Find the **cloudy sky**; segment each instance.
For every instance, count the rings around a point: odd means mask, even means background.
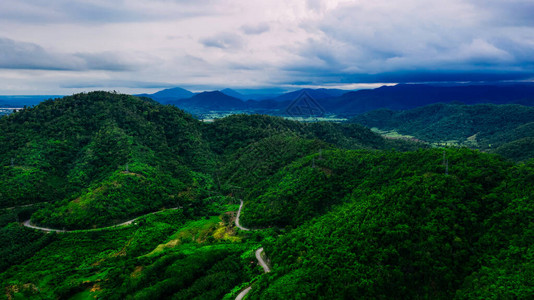
[[[194,91],[227,88],[247,89],[279,87],[286,89],[319,86],[353,88],[400,82],[534,80],[534,0],[298,0],[73,0],[1,0],[0,5],[0,94],[68,94],[81,91],[100,90],[115,90],[127,93],[150,92],[169,87],[180,86]]]

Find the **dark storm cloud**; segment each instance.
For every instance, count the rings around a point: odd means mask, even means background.
[[[375,74],[361,73],[345,73],[321,71],[313,72],[304,69],[298,70],[287,71],[290,75],[286,78],[280,78],[280,80],[274,81],[271,84],[309,85],[322,85],[326,82],[334,82],[347,84],[354,83],[420,83],[443,82],[492,82],[509,81],[526,80],[534,78],[534,72],[514,71],[449,71],[423,70],[415,71],[411,70],[379,73]],[[288,78],[303,78],[295,81],[288,80]]]
[[[300,25],[303,30],[322,33],[300,44],[295,52],[300,58],[292,61],[281,68],[293,76],[309,77],[314,82],[327,79],[348,82],[391,82],[446,81],[488,81],[527,79],[534,77],[534,3],[530,1],[481,1],[437,1],[431,5],[414,0],[395,2],[377,0],[372,3],[355,2],[333,10],[318,22],[304,22]],[[315,11],[322,9],[320,1],[308,0],[307,5]],[[296,77],[296,83],[305,79]]]
[[[445,71],[399,71],[395,72],[392,72],[376,74],[354,74],[343,76],[345,82],[362,82],[371,83],[375,82],[392,83],[406,83],[429,82],[493,82],[515,80],[525,80],[533,77],[534,73],[530,72],[514,72],[506,71],[502,72],[496,71],[486,71],[482,72],[466,71],[453,71],[449,72]]]
[[[0,65],[0,69],[20,69],[43,70],[64,70],[73,71],[96,70],[121,71],[130,70],[136,68],[135,64],[130,64],[124,61],[119,54],[111,53],[85,53],[63,54],[50,52],[36,44],[16,41],[4,38],[0,38]]]

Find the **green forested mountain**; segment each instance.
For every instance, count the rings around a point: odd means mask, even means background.
[[[268,174],[297,158],[328,147],[327,143],[349,148],[384,148],[393,146],[387,141],[359,125],[334,125],[329,123],[303,124],[274,117],[237,115],[211,124],[203,124],[175,107],[160,105],[152,100],[101,92],[95,92],[46,101],[35,107],[28,108],[1,120],[0,154],[2,196],[0,202],[4,207],[48,201],[48,207],[32,215],[33,222],[59,228],[83,228],[113,224],[133,216],[167,207],[191,207],[213,187],[213,174],[219,167],[221,177],[216,179],[227,181],[246,164],[234,165],[235,156],[261,144],[276,140],[280,134],[292,136],[285,148],[295,151],[282,160],[276,157],[280,149],[265,147],[264,156],[269,157],[273,154],[274,166],[266,166]],[[322,140],[323,146],[309,146]],[[403,142],[399,147],[414,147]]]
[[[430,149],[422,143],[386,139],[359,124],[303,123],[262,115],[235,115],[205,124],[173,106],[164,106],[149,99],[95,91],[47,101],[0,119],[0,279],[3,299],[234,299],[240,291],[251,286],[247,299],[485,298],[527,298],[534,293],[533,227],[534,171],[533,161],[516,164],[497,155],[466,149]],[[512,150],[523,156],[530,142],[529,123],[510,127],[516,138]],[[255,257],[255,250],[262,247],[273,272],[264,274]],[[52,233],[26,227],[28,218],[36,226],[75,230]],[[240,200],[244,200],[240,224],[256,231],[237,230],[235,219]],[[113,226],[138,216],[131,224]],[[521,113],[513,119],[502,123],[515,123]],[[496,150],[509,151],[504,144]]]
[[[189,115],[175,108],[130,96],[98,92],[45,101],[37,106],[25,109],[0,120],[0,166],[0,189],[2,193],[0,203],[3,207],[48,201],[50,206],[34,215],[34,221],[52,226],[84,228],[112,224],[137,214],[180,205],[196,197],[196,187],[193,191],[196,170],[204,169],[210,164],[209,149],[201,138],[201,124]]]
[[[401,134],[413,136],[418,139],[434,143],[451,142],[488,151],[493,151],[516,160],[523,160],[534,156],[533,148],[529,149],[532,143],[530,138],[534,137],[534,108],[520,105],[506,105],[484,104],[471,105],[449,104],[434,104],[410,110],[402,111],[395,111],[384,109],[369,112],[352,118],[351,122],[388,131],[394,130]],[[519,146],[518,150],[513,150]]]
[[[448,174],[443,163],[443,150],[427,150],[410,153],[378,152],[326,151],[320,160],[317,155],[305,158],[274,177],[266,193],[251,198],[244,212],[244,223],[256,227],[289,225],[294,228],[274,239],[264,242],[265,250],[270,256],[273,271],[259,280],[248,299],[353,299],[386,298],[402,299],[429,298],[435,299],[510,298],[528,299],[534,291],[534,263],[530,246],[534,241],[532,216],[534,189],[532,185],[532,165],[515,166],[496,157],[464,149],[445,151],[449,165]]]
[[[339,124],[328,122],[302,123],[286,120],[282,118],[262,115],[233,115],[205,125],[204,137],[209,141],[212,151],[218,155],[220,168],[216,174],[217,181],[222,190],[237,193],[241,196],[252,191],[252,187],[258,187],[279,170],[293,161],[310,154],[333,148],[354,149],[384,149],[413,150],[427,146],[420,143],[384,139],[368,129],[356,124]]]

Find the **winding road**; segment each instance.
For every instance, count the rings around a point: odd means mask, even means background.
[[[136,220],[142,217],[160,212],[162,211],[157,211],[140,216],[122,223],[106,227],[92,229],[78,230],[65,230],[49,228],[37,226],[31,224],[31,220],[27,220],[22,223],[23,226],[34,229],[43,231],[48,233],[51,232],[56,232],[61,233],[73,231],[88,231],[99,230],[117,227],[129,225],[133,223]],[[263,269],[266,274],[271,271],[268,265],[262,257],[261,255],[265,248],[261,247],[255,251],[255,255],[257,260],[259,264]],[[244,227],[240,225],[239,220],[241,213],[244,201],[240,200],[240,204],[238,212],[235,220],[235,224],[240,230],[247,231],[251,231],[251,229]],[[246,288],[239,293],[235,299],[238,300],[242,300],[248,293],[251,289],[252,285]],[[177,208],[170,208],[173,209],[179,209]]]
[[[236,296],[235,300],[242,300],[245,295],[251,290],[252,286],[250,286],[248,287],[239,293],[237,297]]]
[[[237,215],[235,221],[236,227],[237,227],[242,230],[246,231],[250,231],[251,230],[240,225],[239,220],[241,213],[241,211],[243,206],[243,202],[244,201],[240,200],[240,204]]]
[[[261,254],[264,250],[263,247],[262,247],[257,250],[256,249],[255,255],[262,268],[263,268],[265,273],[271,272],[270,271],[270,269],[266,262],[265,262],[261,256]]]
[[[98,230],[107,229],[124,226],[132,224],[134,221],[142,217],[158,213],[165,210],[160,210],[155,212],[149,213],[135,218],[124,222],[122,223],[109,226],[91,229],[66,230],[56,229],[36,226],[31,224],[31,220],[27,220],[23,222],[23,226],[34,229],[43,231],[48,233],[51,232],[55,232],[62,233],[74,231],[93,231]],[[167,209],[166,210],[174,210],[179,208],[177,207],[173,208]]]
[[[31,224],[31,220],[27,220],[23,222],[23,226],[34,229],[47,232],[59,232],[63,233],[64,232],[71,231],[69,230],[63,230],[48,228],[36,226]]]
[[[34,203],[23,205],[14,206],[10,207],[3,208],[1,209],[12,210],[17,208],[28,207],[38,204],[45,203],[49,203],[47,202],[37,202],[39,203]]]
[[[266,273],[270,272],[270,268],[262,257],[261,254],[264,250],[263,246],[255,251],[255,255],[260,265],[263,269],[265,273]],[[243,206],[243,202],[244,201],[240,200],[240,204],[238,212],[235,221],[235,225],[240,229],[245,231],[249,231],[252,229],[246,228],[244,227],[239,224],[239,220],[241,213],[241,211]],[[242,300],[248,293],[251,289],[252,285],[246,288],[239,293],[235,300]]]

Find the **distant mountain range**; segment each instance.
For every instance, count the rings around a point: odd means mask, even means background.
[[[150,98],[163,104],[171,104],[196,114],[220,111],[228,112],[232,111],[276,115],[291,115],[288,111],[300,100],[299,96],[305,94],[308,100],[298,104],[300,111],[318,111],[322,114],[332,114],[344,117],[349,117],[378,109],[405,110],[437,103],[447,103],[476,104],[481,103],[504,104],[520,104],[534,107],[534,84],[528,83],[514,83],[516,84],[456,85],[401,84],[394,86],[384,86],[374,89],[351,91],[335,89],[303,89],[282,94],[245,94],[228,88],[217,91],[195,93],[179,87],[167,89],[151,94],[140,94],[136,95]],[[52,98],[59,96],[0,96],[0,105],[11,106],[35,105],[45,99]]]
[[[133,96],[153,98],[152,99],[164,104],[168,103],[175,102],[180,99],[190,98],[199,93],[195,93],[185,89],[179,87],[162,90],[152,94],[137,94]],[[228,88],[226,88],[219,91],[217,91],[223,94],[243,101],[250,100],[262,100],[276,98],[282,94],[276,93],[263,93],[243,94],[235,90]],[[204,92],[210,92],[209,90]]]
[[[352,91],[347,91],[336,89],[303,89],[287,93],[262,100],[246,99],[249,97],[231,89],[212,92],[204,92],[196,95],[190,92],[179,88],[166,90],[147,96],[162,103],[175,105],[189,111],[200,113],[208,111],[223,111],[242,110],[277,115],[285,115],[286,111],[299,96],[305,93],[313,100],[313,105],[324,112],[344,116],[352,116],[378,109],[405,110],[436,103],[449,103],[474,104],[482,103],[505,104],[521,104],[529,106],[534,106],[534,84],[523,84],[495,85],[471,85],[449,86],[414,84],[402,84],[394,86],[385,86],[375,89]]]
[[[454,86],[442,86],[415,84],[401,84],[394,86],[385,86],[371,90],[361,90],[347,93],[339,97],[322,103],[325,110],[350,115],[358,114],[377,109],[384,108],[395,110],[405,110],[435,103],[448,103],[455,102],[465,104],[490,103],[497,104],[521,104],[530,106],[534,105],[534,84],[496,85],[476,85]]]

